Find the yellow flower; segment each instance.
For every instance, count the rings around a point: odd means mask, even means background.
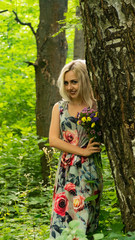
[[[73,201],[73,205],[76,207],[78,207],[80,203],[79,200],[80,199],[74,199]]]
[[[86,121],[86,117],[82,117],[81,121],[82,120],[84,123]]]
[[[95,126],[95,122],[94,122],[91,124],[91,128],[93,128]]]
[[[79,119],[77,122],[78,126],[79,124]]]
[[[88,116],[86,121],[88,122],[91,121],[91,118],[89,117]]]
[[[96,112],[94,117],[97,117],[98,113],[99,112]]]

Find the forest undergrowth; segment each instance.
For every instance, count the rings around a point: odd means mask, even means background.
[[[53,155],[50,159],[50,155],[48,152],[48,164],[50,167],[50,174],[48,187],[44,185],[42,180],[40,162],[40,157],[43,152],[38,149],[38,142],[37,136],[31,133],[23,134],[20,136],[16,133],[10,132],[11,129],[6,127],[0,130],[4,133],[3,145],[1,149],[0,168],[1,168],[0,175],[0,204],[1,208],[0,213],[0,239],[6,240],[11,239],[49,239],[49,228],[51,213],[51,209],[54,179],[59,155],[59,152],[53,150]],[[102,152],[104,187],[101,205],[100,222],[99,227],[93,238],[96,239],[135,239],[133,233],[127,234],[132,237],[125,236],[123,231],[124,227],[121,220],[119,205],[116,195],[114,184],[109,165],[109,162],[104,148],[103,146]]]
[[[43,153],[38,147],[39,140],[36,134],[36,126],[35,107],[36,97],[34,75],[34,68],[27,66],[26,61],[35,62],[36,56],[36,45],[34,37],[26,26],[21,27],[16,22],[12,13],[8,12],[1,15],[1,44],[0,55],[1,59],[0,74],[0,126],[0,240],[44,240],[49,238],[49,227],[51,215],[51,211],[53,188],[54,180],[59,156],[59,152],[54,149],[52,157],[48,152],[48,163],[50,170],[49,183],[46,187],[42,180],[40,157]],[[123,225],[121,219],[120,211],[113,180],[105,149],[104,146],[102,150],[103,172],[104,187],[101,205],[99,227],[94,235],[95,240],[105,239],[118,240],[128,239],[135,240],[135,233],[131,233],[125,234]],[[24,0],[18,5],[19,15],[23,20],[24,15],[26,22],[33,22],[35,29],[38,24],[38,1],[29,1],[27,5]],[[69,48],[67,62],[73,59],[73,50],[74,30],[67,30],[68,46]],[[78,233],[77,225],[72,224],[71,229],[74,225]],[[66,240],[72,240],[71,236]],[[47,139],[42,140],[47,142]]]
[[[22,77],[22,79],[7,79],[0,82],[0,94],[3,101],[0,105],[0,111],[1,115],[0,124],[0,240],[22,240],[49,239],[49,227],[51,215],[51,211],[53,188],[54,180],[59,156],[59,152],[53,149],[53,155],[48,154],[48,163],[50,170],[49,182],[48,186],[44,186],[42,179],[40,158],[43,153],[38,147],[39,141],[47,141],[47,139],[39,140],[36,134],[35,107],[35,84],[32,79],[25,84],[26,79]],[[102,150],[103,171],[104,189],[101,203],[101,207],[99,227],[93,238],[96,239],[113,239],[117,240],[128,239],[132,240],[135,239],[134,233],[124,234],[124,227],[121,220],[119,205],[116,195],[113,178],[112,177],[106,152],[104,146]],[[32,75],[31,70],[27,71],[27,75]],[[67,239],[72,240],[72,238]]]

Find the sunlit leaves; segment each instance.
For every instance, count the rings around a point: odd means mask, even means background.
[[[12,1],[4,0],[6,1],[0,0],[0,9],[1,11],[4,10],[12,11],[14,7],[14,3]]]
[[[80,18],[76,16],[76,7],[79,6],[79,0],[69,0],[68,3],[68,9],[67,13],[64,14],[66,18],[65,20],[66,22],[66,27],[71,29],[72,28],[73,28],[78,25],[79,27],[81,20],[80,22]]]
[[[1,62],[0,71],[0,112],[1,116],[0,121],[0,166],[1,170],[0,175],[0,188],[1,200],[0,198],[1,214],[0,229],[5,239],[11,239],[15,231],[18,236],[18,238],[26,232],[25,236],[27,236],[27,227],[22,228],[22,223],[31,223],[31,233],[33,230],[33,221],[27,212],[28,202],[28,194],[31,195],[36,193],[38,197],[41,189],[34,190],[33,185],[38,185],[42,178],[40,160],[41,152],[38,147],[38,140],[36,135],[35,116],[35,104],[36,100],[35,87],[35,76],[33,67],[27,67],[26,61],[34,62],[36,59],[36,45],[35,38],[28,26],[22,26],[15,21],[15,17],[11,10],[17,11],[19,18],[23,21],[32,23],[33,27],[37,28],[39,13],[38,1],[27,1],[26,5],[24,1],[4,1],[4,4],[0,6],[8,8],[8,11],[0,14],[0,46],[1,44],[0,53]],[[42,204],[42,206],[46,204],[44,197],[39,197],[40,205]],[[30,173],[29,178],[24,177],[26,173]],[[32,212],[37,216],[38,210]],[[41,219],[40,222],[44,223]],[[8,218],[8,212],[10,213]],[[17,220],[15,217],[17,214]]]
[[[2,105],[0,107],[0,112],[2,112],[2,116],[1,121],[5,121],[5,118],[8,122],[8,126],[19,120],[23,119],[23,124],[25,116],[29,125],[35,118],[35,82],[34,69],[31,67],[27,67],[26,61],[35,61],[36,57],[36,44],[35,39],[30,29],[26,26],[22,26],[15,21],[15,17],[12,12],[6,12],[1,15],[1,27],[0,31],[2,48],[0,50],[0,55],[1,61],[0,72],[1,80],[0,84],[1,92]],[[27,7],[32,4],[32,1],[27,1],[26,6],[22,0],[20,3],[20,7],[19,9],[16,1],[11,1],[17,4],[14,10],[18,9],[18,13],[22,19],[26,20],[25,17],[29,14],[30,19],[35,22],[37,15],[37,20],[39,14],[36,8],[38,1],[33,3],[33,11],[35,8],[35,12],[29,11],[29,13]],[[27,15],[26,16],[25,11],[27,11]],[[33,117],[30,115],[33,114]],[[28,120],[31,119],[30,122]]]
[[[20,25],[15,21],[15,17],[12,11],[16,11],[21,21],[26,22],[31,22],[36,31],[39,21],[39,2],[32,0],[5,0],[0,2],[1,10],[9,10],[0,14],[0,70],[0,136],[0,197],[0,236],[4,239],[46,239],[49,235],[49,229],[51,209],[52,193],[53,185],[59,156],[59,152],[51,153],[48,152],[48,164],[50,168],[49,187],[43,186],[42,178],[41,174],[40,157],[43,153],[38,147],[39,140],[36,135],[35,112],[35,104],[36,100],[34,67],[27,67],[26,61],[34,62],[36,59],[36,45],[35,38],[29,27]],[[128,233],[128,236],[124,236],[123,229],[123,225],[121,221],[118,201],[116,195],[114,184],[109,165],[108,159],[105,152],[103,153],[104,179],[104,189],[101,204],[100,224],[96,234],[94,234],[94,239],[134,239],[134,233]],[[68,13],[65,13],[68,44],[69,48],[68,55],[68,61],[72,60],[73,54],[74,26],[81,26],[80,19],[76,17],[76,7],[78,4],[78,0],[69,0]],[[77,230],[80,236],[85,234]],[[91,197],[88,201],[95,201]],[[72,225],[72,231],[75,225]]]

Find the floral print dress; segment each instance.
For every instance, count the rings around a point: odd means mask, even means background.
[[[101,194],[102,194],[102,176],[100,170],[95,166],[93,156],[87,157],[82,157],[82,156],[64,152],[61,152],[59,163],[56,176],[54,188],[53,203],[50,231],[50,238],[55,239],[61,235],[63,228],[68,227],[68,223],[73,220],[80,220],[80,228],[84,229],[85,233],[92,232],[97,228],[99,215]],[[73,145],[76,145],[83,148],[87,146],[88,142],[88,138],[86,133],[83,127],[77,124],[77,118],[70,116],[68,112],[68,101],[59,101],[60,123],[60,131],[61,139]],[[85,199],[94,195],[99,195],[95,200],[85,202]]]

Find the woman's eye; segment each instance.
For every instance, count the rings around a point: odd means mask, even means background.
[[[79,82],[76,80],[72,80],[71,83],[73,84],[77,84]]]
[[[70,82],[66,81],[64,81],[64,85],[67,86],[69,85],[67,84],[73,84],[74,85],[78,83],[78,81],[76,80],[71,80]]]
[[[67,86],[68,84],[68,82],[64,81],[64,85]]]

